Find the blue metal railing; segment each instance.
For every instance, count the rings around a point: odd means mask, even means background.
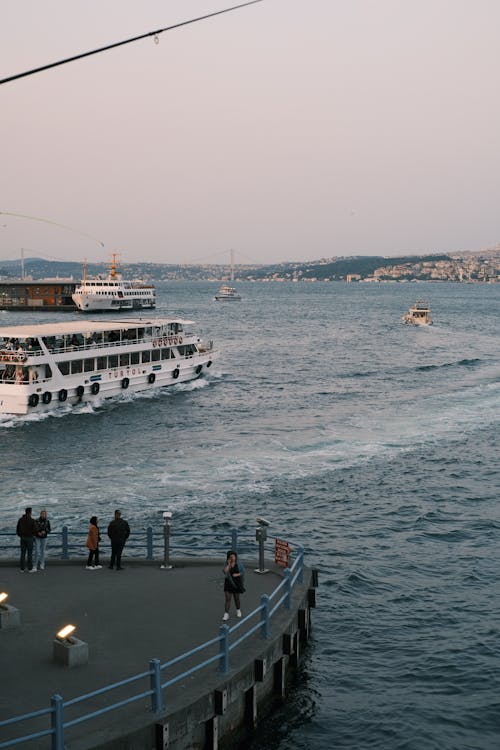
[[[59,695],[52,696],[50,707],[0,721],[0,729],[10,726],[15,726],[45,715],[50,715],[50,728],[0,742],[0,749],[9,748],[46,736],[51,736],[51,750],[64,750],[64,734],[66,729],[145,698],[149,697],[151,711],[156,715],[165,709],[164,690],[207,666],[217,663],[220,674],[227,674],[231,667],[231,653],[250,637],[258,632],[263,639],[269,639],[271,635],[270,620],[282,605],[290,610],[293,587],[303,581],[304,557],[304,548],[298,545],[290,567],[284,569],[284,578],[270,595],[262,594],[260,605],[234,626],[230,627],[225,624],[220,627],[219,635],[162,664],[158,659],[150,659],[148,670],[118,682],[66,701]],[[142,680],[149,680],[149,687],[104,707],[65,721],[64,716],[66,709],[83,703],[100,695],[108,694],[117,689],[137,683]],[[201,653],[219,646],[217,651],[192,666],[162,682],[162,673]],[[71,532],[62,530],[62,554],[69,551],[69,545],[64,543],[65,535],[67,540]],[[232,547],[238,549],[239,536],[237,530],[232,529]],[[153,530],[147,529],[146,537],[148,554]],[[242,629],[243,633],[233,640],[232,636]],[[13,532],[0,532],[3,537]]]
[[[88,556],[88,551],[85,546],[88,531],[79,531],[73,530],[64,525],[60,531],[54,531],[49,535],[46,557],[65,560],[81,558]],[[163,531],[148,527],[138,531],[133,531],[127,541],[126,550],[127,555],[151,561],[164,554],[164,536]],[[196,532],[196,534],[186,532],[181,534],[177,533],[175,537],[183,537],[182,544],[182,553],[189,557],[194,557],[214,552],[219,556],[221,547],[217,542],[212,532]],[[12,530],[0,530],[0,559],[4,558],[15,559],[19,554],[19,539]],[[240,553],[241,544],[237,530],[233,529],[231,533],[231,548]],[[111,545],[104,532],[100,548],[101,552]],[[207,539],[206,546],[200,546],[200,541]],[[246,543],[245,549],[250,549],[250,543]],[[180,551],[180,545],[172,549]],[[197,548],[193,549],[195,543]]]

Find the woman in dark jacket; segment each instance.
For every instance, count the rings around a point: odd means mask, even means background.
[[[41,510],[39,518],[36,521],[35,548],[35,563],[34,567],[44,571],[45,568],[45,553],[47,542],[47,537],[51,530],[50,522],[48,518],[46,510]]]
[[[225,605],[225,611],[222,619],[226,622],[229,618],[229,613],[231,600],[233,596],[236,608],[236,616],[240,619],[242,615],[240,607],[240,594],[244,592],[242,572],[237,561],[237,553],[231,550],[227,554],[226,564],[223,570],[225,577],[224,585]]]

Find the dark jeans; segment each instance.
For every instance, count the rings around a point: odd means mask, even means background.
[[[27,554],[28,569],[31,570],[33,566],[33,557],[34,537],[26,537],[22,536],[20,539],[20,546],[21,550],[20,559],[20,566],[21,570],[25,570],[25,560]]]
[[[122,552],[126,541],[119,540],[121,541],[111,541],[111,554],[110,567],[114,566],[116,561],[116,567],[119,568],[121,567],[121,558]]]
[[[87,566],[90,566],[95,565],[95,566],[99,565],[99,550],[98,548],[95,550],[90,550],[89,553],[88,557]]]

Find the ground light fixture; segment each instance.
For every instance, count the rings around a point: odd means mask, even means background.
[[[88,663],[89,655],[89,647],[87,643],[82,641],[73,635],[76,629],[76,626],[69,624],[62,628],[57,632],[53,641],[53,661],[65,667],[71,667],[84,665]]]
[[[6,603],[10,595],[6,592],[0,592],[0,629],[4,630],[18,627],[20,624],[20,611],[16,608]]]

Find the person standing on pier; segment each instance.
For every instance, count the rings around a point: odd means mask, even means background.
[[[121,561],[122,552],[126,542],[130,534],[130,530],[128,522],[121,517],[121,513],[119,510],[115,510],[114,519],[110,523],[108,527],[108,536],[111,541],[111,558],[109,568],[113,569],[116,562],[116,570],[122,570]]]
[[[240,594],[244,593],[245,589],[243,583],[242,573],[237,561],[237,553],[231,550],[227,552],[226,564],[223,570],[225,577],[224,585],[225,607],[224,615],[222,619],[226,622],[229,618],[229,613],[231,600],[233,596],[236,608],[236,616],[240,619],[242,615],[240,607]]]
[[[90,522],[88,536],[86,542],[86,546],[89,551],[86,569],[91,570],[101,569],[103,567],[99,563],[99,543],[101,540],[98,524],[98,517],[94,515],[90,518]]]
[[[45,570],[45,551],[47,543],[47,537],[51,530],[50,522],[47,515],[47,511],[44,509],[40,511],[40,515],[36,522],[35,551],[35,568],[41,570]]]
[[[27,555],[28,571],[31,573],[36,573],[36,567],[33,567],[33,554],[34,540],[36,533],[36,523],[32,516],[32,507],[27,507],[24,514],[17,522],[16,532],[20,539],[20,570],[24,573],[26,557]]]

